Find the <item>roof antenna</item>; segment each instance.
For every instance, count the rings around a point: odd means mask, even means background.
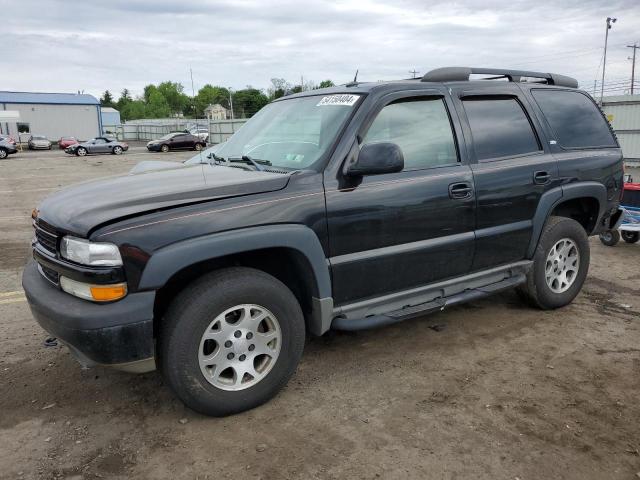
[[[346,84],[347,87],[356,86],[358,85],[357,79],[359,70],[357,69],[355,73],[353,81]]]

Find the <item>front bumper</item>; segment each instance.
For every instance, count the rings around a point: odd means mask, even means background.
[[[150,151],[154,151],[157,152],[161,150],[161,145],[147,145],[147,149]]]
[[[43,277],[38,270],[36,261],[31,260],[24,270],[22,284],[33,315],[42,328],[65,343],[80,362],[88,366],[100,364],[124,370],[137,371],[148,371],[154,368],[153,312],[155,292],[145,292],[131,293],[120,301],[104,304],[97,304],[77,298],[62,291]]]

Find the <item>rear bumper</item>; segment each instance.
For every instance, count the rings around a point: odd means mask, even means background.
[[[122,300],[106,304],[96,304],[72,296],[62,291],[45,279],[37,269],[37,263],[32,260],[27,265],[23,274],[23,287],[33,315],[42,328],[65,343],[81,363],[89,366],[99,364],[132,371],[145,371],[152,370],[154,366],[153,311],[155,292],[142,292],[130,294]]]

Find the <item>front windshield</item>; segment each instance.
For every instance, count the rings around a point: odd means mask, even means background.
[[[216,155],[225,159],[249,156],[255,160],[268,162],[275,167],[291,169],[303,169],[309,167],[321,158],[334,141],[338,133],[350,114],[360,96],[351,94],[310,96],[287,99],[267,105],[254,116],[217,151]]]

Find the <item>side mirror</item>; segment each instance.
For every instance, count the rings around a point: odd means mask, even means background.
[[[361,148],[359,153],[355,162],[348,166],[346,171],[346,175],[352,177],[359,176],[401,172],[404,167],[404,157],[401,149],[397,144],[390,142],[376,142],[367,144]]]

